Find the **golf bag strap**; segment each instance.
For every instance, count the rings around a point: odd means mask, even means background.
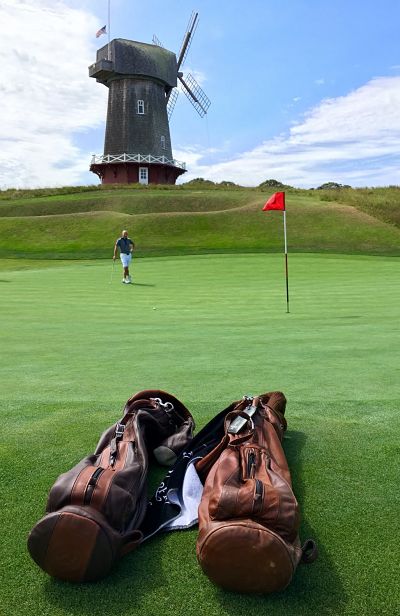
[[[128,422],[132,417],[136,413],[141,409],[150,407],[155,408],[159,408],[167,412],[165,405],[159,403],[159,401],[153,398],[148,399],[139,399],[135,401],[117,424],[116,423],[114,436],[110,443],[110,447],[109,466],[114,466],[118,451],[118,443],[122,440],[124,440],[125,429]]]
[[[115,433],[114,437],[110,443],[110,447],[109,466],[114,466],[114,465],[118,451],[118,443],[123,437],[125,429],[125,425],[126,425],[124,421],[126,417],[126,415],[121,421],[116,424]]]
[[[143,535],[141,531],[135,530],[127,536],[126,543],[122,547],[120,551],[120,555],[121,557],[135,550],[139,546],[143,539]]]
[[[301,548],[302,554],[301,563],[305,564],[309,564],[315,561],[318,556],[318,549],[317,545],[313,539],[307,539]]]

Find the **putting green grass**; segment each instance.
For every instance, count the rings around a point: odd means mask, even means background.
[[[399,316],[399,258],[385,257],[302,254],[289,255],[290,315],[286,311],[283,256],[274,254],[235,254],[137,259],[133,266],[135,285],[122,285],[119,264],[112,279],[112,260],[40,263],[1,261],[0,274],[0,389],[2,430],[0,476],[2,490],[0,559],[1,563],[0,614],[15,616],[194,615],[206,616],[291,615],[396,615],[400,601],[399,556],[399,455],[400,451]],[[159,535],[122,560],[110,576],[97,584],[71,585],[51,579],[30,560],[26,548],[27,533],[44,512],[47,494],[56,477],[93,450],[102,431],[118,419],[124,402],[133,392],[157,386],[176,395],[191,409],[199,429],[216,413],[244,394],[280,389],[287,395],[288,432],[284,444],[302,514],[301,538],[315,537],[321,554],[315,564],[299,567],[289,588],[276,596],[248,596],[225,592],[213,586],[200,570],[195,556],[196,530]],[[151,474],[152,488],[164,472],[156,467]]]

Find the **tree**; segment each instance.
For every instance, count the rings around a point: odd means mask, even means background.
[[[269,179],[267,180],[266,180],[260,184],[259,183],[259,188],[269,187],[276,188],[284,188],[287,186],[282,183],[274,179]]]
[[[344,185],[334,182],[327,182],[318,187],[317,186],[317,190],[334,190],[346,188],[347,189],[352,187],[349,185]]]

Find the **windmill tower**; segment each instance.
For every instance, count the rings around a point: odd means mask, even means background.
[[[169,121],[178,95],[177,84],[179,80],[185,94],[202,118],[207,112],[211,102],[190,73],[184,78],[181,68],[187,56],[198,21],[198,13],[192,13],[178,57],[172,52],[164,48],[154,35],[153,45],[124,39],[115,39],[97,51],[96,63],[89,67],[89,76],[109,88],[104,154],[100,156],[93,155],[90,170],[98,175],[103,183],[136,183],[175,184],[177,178],[186,171],[186,164],[173,159],[169,126]]]

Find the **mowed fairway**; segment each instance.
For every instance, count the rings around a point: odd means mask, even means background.
[[[29,616],[227,615],[270,614],[277,616],[336,614],[398,614],[400,599],[399,550],[399,455],[400,451],[399,316],[399,258],[307,254],[289,256],[290,314],[286,314],[283,256],[275,254],[231,254],[137,259],[133,266],[135,285],[122,285],[118,263],[112,280],[112,260],[30,264],[23,271],[13,262],[0,262],[0,330],[1,461],[1,567],[0,614]],[[102,431],[118,419],[124,402],[134,391],[155,387],[172,392],[190,408],[200,429],[213,415],[244,394],[281,389],[287,397],[288,432],[284,444],[302,514],[301,539],[312,537],[319,543],[320,557],[312,566],[300,566],[289,589],[275,596],[248,596],[225,592],[212,585],[200,570],[195,553],[197,530],[159,535],[121,561],[111,576],[96,584],[70,585],[50,579],[30,559],[25,546],[29,530],[43,514],[47,494],[56,477],[93,450]],[[151,478],[152,488],[165,471],[153,470]]]

